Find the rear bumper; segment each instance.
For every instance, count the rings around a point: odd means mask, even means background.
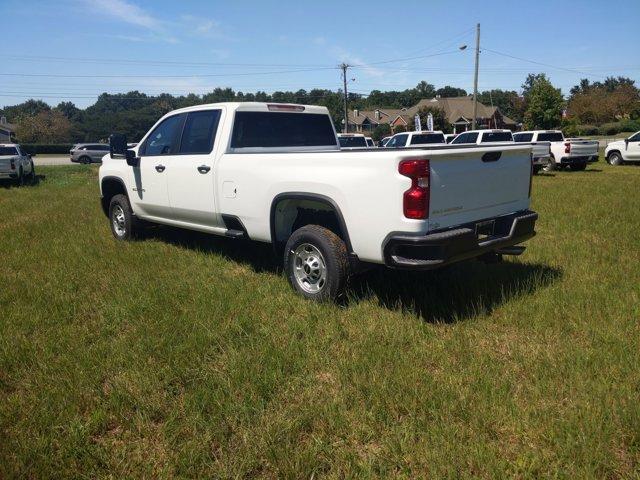
[[[14,171],[10,172],[0,172],[0,179],[15,179],[18,177],[18,173]]]
[[[590,156],[586,156],[564,157],[561,158],[561,165],[568,165],[580,163],[593,163],[598,161],[598,155],[592,155]]]
[[[458,226],[453,229],[420,236],[404,235],[400,234],[391,236],[386,242],[383,248],[384,259],[387,266],[392,268],[426,270],[435,269],[445,265],[480,256],[485,253],[496,252],[518,244],[527,240],[535,235],[534,229],[538,214],[530,210],[526,210],[507,215]],[[478,226],[493,223],[492,235],[480,237],[476,233]]]

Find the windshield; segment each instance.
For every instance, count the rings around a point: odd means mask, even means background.
[[[549,132],[547,133],[539,133],[537,139],[539,141],[560,142],[564,141],[564,139],[562,133],[558,132]]]
[[[339,137],[340,146],[343,148],[366,147],[367,147],[365,137]]]
[[[481,143],[507,142],[513,142],[512,132],[485,132],[482,137]]]
[[[432,144],[442,143],[446,143],[445,139],[443,134],[434,133],[430,134],[417,134],[413,135],[411,141],[411,145]]]
[[[14,147],[8,147],[4,146],[6,147],[0,147],[0,155],[3,156],[14,155],[18,155],[17,149]]]

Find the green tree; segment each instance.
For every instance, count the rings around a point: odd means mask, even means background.
[[[556,128],[560,125],[562,117],[562,110],[565,103],[560,89],[554,87],[544,74],[532,77],[525,96],[526,108],[524,116],[525,129],[547,129]]]
[[[439,95],[443,98],[454,97],[467,96],[467,93],[465,89],[450,86],[446,86],[436,90],[434,94]]]
[[[59,110],[49,110],[47,111],[42,111],[35,115],[31,116],[21,116],[18,125],[16,135],[20,142],[29,143],[65,143],[70,141],[71,123]]]
[[[376,126],[371,135],[372,139],[377,142],[381,140],[383,138],[392,134],[390,125],[388,124],[381,124],[377,126]]]
[[[447,120],[445,112],[443,109],[432,106],[427,106],[419,109],[417,113],[420,118],[420,122],[423,130],[427,128],[427,119],[430,112],[433,116],[434,130],[440,130],[445,133],[449,133],[452,131],[452,127]],[[412,119],[409,125],[409,130],[415,130],[415,121]]]

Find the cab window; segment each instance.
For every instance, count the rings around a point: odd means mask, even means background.
[[[204,111],[192,112],[187,115],[184,127],[180,147],[180,154],[208,154],[212,151],[216,132],[220,117],[220,110],[208,110]]]
[[[176,146],[183,121],[185,115],[174,115],[161,122],[151,133],[146,139],[140,155],[153,156],[175,154],[177,150]]]

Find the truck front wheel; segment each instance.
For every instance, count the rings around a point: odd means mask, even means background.
[[[307,225],[296,230],[287,241],[284,254],[284,266],[289,282],[296,291],[306,298],[317,301],[333,301],[339,298],[344,292],[347,286],[350,274],[349,260],[345,244],[341,238],[331,231],[318,225]]]
[[[130,240],[139,236],[141,228],[139,222],[134,215],[127,196],[122,194],[117,194],[111,200],[109,206],[109,217],[112,234],[117,240]]]

